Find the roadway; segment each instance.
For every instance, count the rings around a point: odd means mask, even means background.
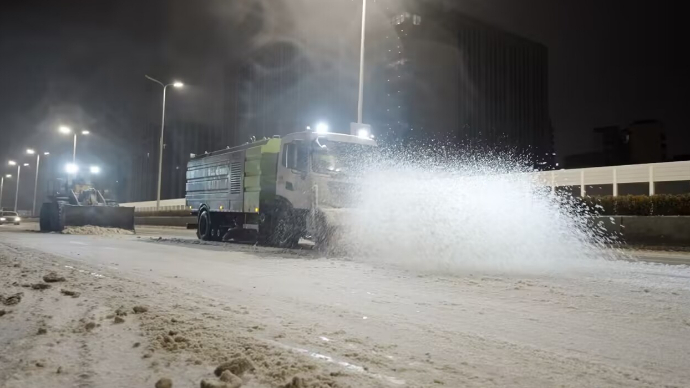
[[[34,224],[0,227],[0,257],[21,266],[22,272],[8,264],[2,285],[9,294],[34,268],[37,273],[53,268],[66,274],[73,287],[84,289],[83,306],[55,297],[33,298],[31,289],[13,313],[0,318],[0,325],[15,319],[16,328],[0,331],[0,360],[25,359],[63,349],[46,363],[70,360],[81,367],[60,376],[15,362],[0,368],[0,387],[38,386],[49,378],[53,387],[72,386],[87,374],[92,386],[152,386],[158,376],[167,375],[186,385],[195,384],[230,353],[242,353],[256,364],[255,374],[245,377],[245,386],[274,386],[297,377],[334,386],[684,386],[690,378],[687,362],[690,357],[690,281],[688,267],[620,262],[586,273],[516,275],[496,273],[433,274],[350,259],[326,258],[311,250],[281,250],[234,244],[198,244],[192,231],[176,228],[141,227],[135,235],[89,236],[36,233]],[[86,345],[88,353],[78,347],[62,349],[58,336],[50,348],[31,334],[21,335],[23,328],[48,325],[68,336],[73,335],[70,309],[89,308],[78,316],[103,320],[107,309],[138,302],[152,307],[152,315],[126,318],[127,331],[108,325],[95,329]],[[681,253],[633,252],[638,259],[675,264],[689,263],[690,255]],[[181,325],[190,347],[172,347],[163,339],[171,325]],[[134,341],[133,334],[142,345],[134,349],[114,345],[124,339]],[[38,315],[21,315],[24,304]]]

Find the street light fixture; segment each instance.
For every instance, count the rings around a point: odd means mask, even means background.
[[[72,163],[76,163],[76,157],[77,137],[77,133],[75,130],[73,140],[73,159]],[[64,134],[68,134],[72,133],[72,129],[70,127],[64,126],[60,126],[58,129],[60,133]],[[82,135],[86,135],[90,134],[90,131],[86,130],[82,130],[81,133]]]
[[[68,163],[65,168],[65,171],[70,174],[76,174],[79,170],[79,166],[73,163]]]
[[[321,122],[317,124],[315,128],[317,133],[327,133],[329,132],[329,128],[328,124],[324,123],[325,122]]]
[[[32,149],[28,149],[27,148],[26,153],[31,155],[35,154],[35,151]]]
[[[163,87],[162,111],[161,130],[159,146],[159,158],[158,175],[157,192],[156,209],[159,210],[160,206],[161,189],[162,179],[162,170],[163,158],[164,140],[165,118],[166,95],[167,87],[172,86],[176,88],[181,88],[185,85],[179,81],[175,81],[171,83],[166,84],[152,77],[145,75],[146,78],[153,82],[157,83]]]
[[[90,166],[90,173],[93,174],[99,174],[101,171],[100,167],[98,166]]]
[[[14,166],[18,164],[14,161],[11,160],[7,163],[11,166]]]

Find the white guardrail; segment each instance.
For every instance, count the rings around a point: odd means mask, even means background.
[[[547,171],[532,173],[537,182],[552,188],[568,186],[580,187],[580,196],[586,196],[586,186],[612,185],[614,197],[618,195],[618,185],[630,183],[649,183],[649,195],[655,195],[655,183],[664,182],[690,181],[690,161],[675,162],[601,167],[590,168]],[[156,209],[156,201],[137,202],[120,204],[120,206],[135,207],[135,212],[185,210],[185,198],[179,199],[161,200],[160,209]]]
[[[136,212],[144,212],[165,211],[186,210],[186,205],[185,198],[178,199],[161,200],[159,210],[156,205],[157,205],[155,200],[153,201],[135,202],[129,203],[121,203],[120,206],[125,207],[134,207]]]
[[[646,164],[613,166],[577,169],[547,171],[534,173],[538,181],[545,185],[553,188],[567,186],[579,186],[581,196],[586,196],[586,186],[612,185],[613,196],[618,196],[618,185],[632,183],[648,183],[648,195],[655,195],[655,183],[664,182],[690,181],[690,161],[673,162]]]

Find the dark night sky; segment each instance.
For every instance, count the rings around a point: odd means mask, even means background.
[[[94,129],[99,135],[89,140],[103,147],[128,146],[124,133],[130,128],[157,121],[158,91],[144,80],[143,74],[151,72],[162,77],[184,72],[186,82],[194,86],[184,92],[185,104],[172,102],[176,115],[218,116],[211,108],[193,109],[195,98],[216,87],[212,66],[203,64],[241,54],[246,43],[236,27],[239,12],[226,4],[237,2],[216,0],[185,2],[170,0],[97,2],[77,0],[55,1],[15,1],[13,5],[3,4],[0,23],[0,157],[3,161],[16,156],[16,150],[32,144],[67,151],[69,142],[55,134],[54,129],[58,122],[68,121]],[[556,150],[561,156],[591,150],[591,128],[649,118],[662,120],[667,126],[670,155],[690,153],[690,137],[687,124],[690,85],[688,59],[682,53],[686,46],[681,40],[686,28],[676,1],[570,0],[465,0],[451,2],[469,15],[544,44],[550,49],[551,114],[555,130]],[[357,0],[321,0],[320,4],[353,7]],[[97,151],[83,157],[106,164],[105,154]],[[334,7],[322,7],[324,13]]]

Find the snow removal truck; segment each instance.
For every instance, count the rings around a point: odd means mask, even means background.
[[[120,207],[116,202],[106,199],[99,190],[95,189],[92,185],[81,182],[67,182],[61,179],[57,179],[49,183],[47,202],[43,203],[40,210],[40,230],[44,232],[61,232],[65,227],[76,226],[92,226],[107,227],[134,230],[134,208]]]
[[[308,131],[295,133],[282,137],[277,136],[201,155],[193,155],[187,166],[186,179],[186,205],[197,218],[197,237],[202,240],[246,240],[249,235],[262,244],[284,247],[294,247],[302,237],[310,238],[319,245],[327,244],[355,199],[357,188],[355,177],[365,163],[377,153],[377,145],[366,130],[360,129],[358,135]]]

